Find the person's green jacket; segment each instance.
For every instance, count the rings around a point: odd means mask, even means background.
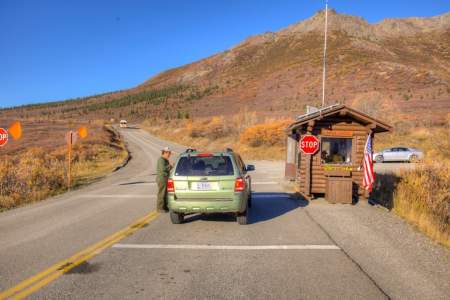
[[[156,180],[160,182],[166,181],[168,179],[171,169],[171,168],[170,164],[168,160],[162,157],[161,156],[158,160],[157,165],[156,176]]]

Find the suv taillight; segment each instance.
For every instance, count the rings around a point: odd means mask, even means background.
[[[167,192],[175,192],[174,183],[173,179],[168,179],[167,182]]]
[[[245,180],[242,178],[240,177],[236,179],[235,184],[235,192],[240,192],[244,191],[245,187]]]

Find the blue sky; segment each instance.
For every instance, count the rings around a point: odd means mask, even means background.
[[[324,1],[313,0],[273,1],[252,0],[166,1],[114,0],[100,1],[0,0],[0,107],[65,99],[133,87],[159,72],[206,57],[235,45],[250,35],[277,30],[311,16],[324,6]],[[337,1],[329,0],[329,4],[339,12],[361,16],[372,23],[385,18],[417,16],[432,16],[450,11],[450,0],[375,1],[369,0],[347,0]]]

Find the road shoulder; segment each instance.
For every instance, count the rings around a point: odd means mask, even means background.
[[[360,203],[354,206],[348,205],[328,204],[323,198],[315,201],[305,208],[313,219],[320,224],[336,243],[340,247],[392,298],[423,299],[445,299],[450,293],[450,252],[445,248],[435,243],[401,219],[393,214],[377,208],[366,203]]]

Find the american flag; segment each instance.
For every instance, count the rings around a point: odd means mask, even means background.
[[[373,169],[372,150],[372,144],[371,135],[369,134],[366,142],[364,151],[363,170],[364,174],[363,181],[363,187],[370,192],[372,189],[375,177]]]

